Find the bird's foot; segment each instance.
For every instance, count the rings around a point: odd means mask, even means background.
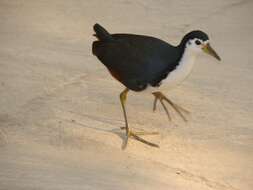
[[[126,138],[122,147],[124,150],[127,146],[128,140],[129,137],[133,137],[132,138],[145,144],[153,147],[159,148],[159,145],[156,144],[148,141],[140,137],[142,135],[157,135],[160,133],[156,132],[152,132],[142,131],[144,130],[140,131],[136,131],[136,132],[129,130],[127,133]],[[123,130],[127,129],[125,127],[121,127],[122,131]]]
[[[151,93],[155,96],[153,107],[153,111],[155,111],[156,110],[157,100],[159,100],[167,115],[169,120],[171,121],[171,117],[169,112],[163,101],[165,101],[171,105],[171,106],[179,115],[186,123],[187,121],[187,120],[183,113],[187,114],[191,114],[190,113],[189,111],[174,103],[170,100],[163,94],[160,92],[155,92]]]
[[[136,131],[135,132],[131,130],[130,133],[134,133],[136,135],[140,135],[138,136],[145,135],[159,135],[159,132],[152,131],[152,132],[142,130]],[[126,128],[127,127],[122,127],[119,129],[125,130]]]

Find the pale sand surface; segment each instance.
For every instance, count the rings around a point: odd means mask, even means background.
[[[117,189],[129,189],[204,190],[208,189],[227,190],[251,190],[253,186],[253,34],[253,1],[225,0],[204,1],[200,0],[195,1],[139,0],[134,1],[124,0],[93,1],[43,0],[0,0],[0,152],[0,189],[4,190]],[[171,99],[189,109],[192,113],[186,125],[176,114],[171,124],[161,108],[156,113],[152,112],[153,96],[130,93],[127,105],[130,125],[132,127],[147,130],[159,131],[161,135],[145,137],[161,146],[158,150],[131,139],[126,150],[121,150],[124,132],[119,130],[124,124],[118,96],[123,89],[122,85],[112,79],[105,68],[91,53],[91,44],[94,39],[92,27],[97,21],[113,32],[128,32],[155,36],[176,44],[185,33],[193,29],[202,29],[210,35],[212,45],[222,57],[222,64],[217,64],[215,60],[207,56],[200,57],[191,76],[180,86],[172,91],[165,92]]]

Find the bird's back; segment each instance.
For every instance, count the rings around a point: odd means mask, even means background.
[[[104,35],[102,40],[100,37],[98,41],[93,42],[93,49],[92,47],[93,54],[97,56],[102,63],[106,66],[113,76],[121,82],[127,87],[133,90],[138,91],[145,89],[148,85],[155,86],[159,85],[161,80],[167,77],[168,73],[174,69],[177,65],[179,61],[180,55],[175,47],[159,39],[153,37],[141,35],[127,34],[114,34],[110,35],[106,30],[105,37]],[[103,34],[104,30],[99,35]]]

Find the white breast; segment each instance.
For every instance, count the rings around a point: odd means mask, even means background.
[[[195,62],[196,56],[196,54],[192,52],[187,48],[186,48],[180,61],[177,67],[172,71],[168,74],[167,78],[161,81],[161,85],[159,88],[155,87],[149,86],[145,91],[150,93],[164,89],[165,90],[170,89],[176,86],[182,82],[188,77],[191,72]]]
[[[183,55],[178,65],[175,69],[175,70],[169,73],[167,77],[167,78],[162,81],[162,85],[166,86],[166,88],[169,88],[174,87],[182,82],[188,77],[192,70],[195,62],[196,56],[196,55],[191,52],[186,50]]]

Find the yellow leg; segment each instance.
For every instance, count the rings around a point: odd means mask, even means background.
[[[144,139],[138,136],[138,134],[136,134],[133,132],[129,130],[127,116],[126,112],[125,103],[127,98],[127,94],[129,90],[129,89],[126,88],[120,95],[120,99],[123,111],[125,122],[125,128],[121,128],[124,129],[126,129],[126,140],[123,147],[124,150],[127,146],[128,140],[129,137],[133,137],[134,139],[139,141],[150,146],[156,147],[160,147],[158,145],[147,141]],[[144,134],[144,133],[145,132],[141,133]],[[141,135],[140,133],[139,135]]]
[[[126,113],[125,104],[127,98],[127,94],[129,90],[129,89],[126,88],[122,93],[121,91],[120,98],[120,99],[123,111],[125,122],[126,135],[128,135],[129,131],[127,117]]]
[[[187,110],[174,103],[166,97],[163,93],[159,92],[153,92],[153,94],[155,97],[153,107],[153,111],[155,111],[156,110],[157,100],[159,100],[165,111],[167,115],[169,120],[171,120],[171,117],[163,101],[165,100],[166,102],[170,104],[173,109],[177,112],[182,119],[186,122],[187,120],[183,113],[182,112],[186,113],[187,114],[191,113]]]

